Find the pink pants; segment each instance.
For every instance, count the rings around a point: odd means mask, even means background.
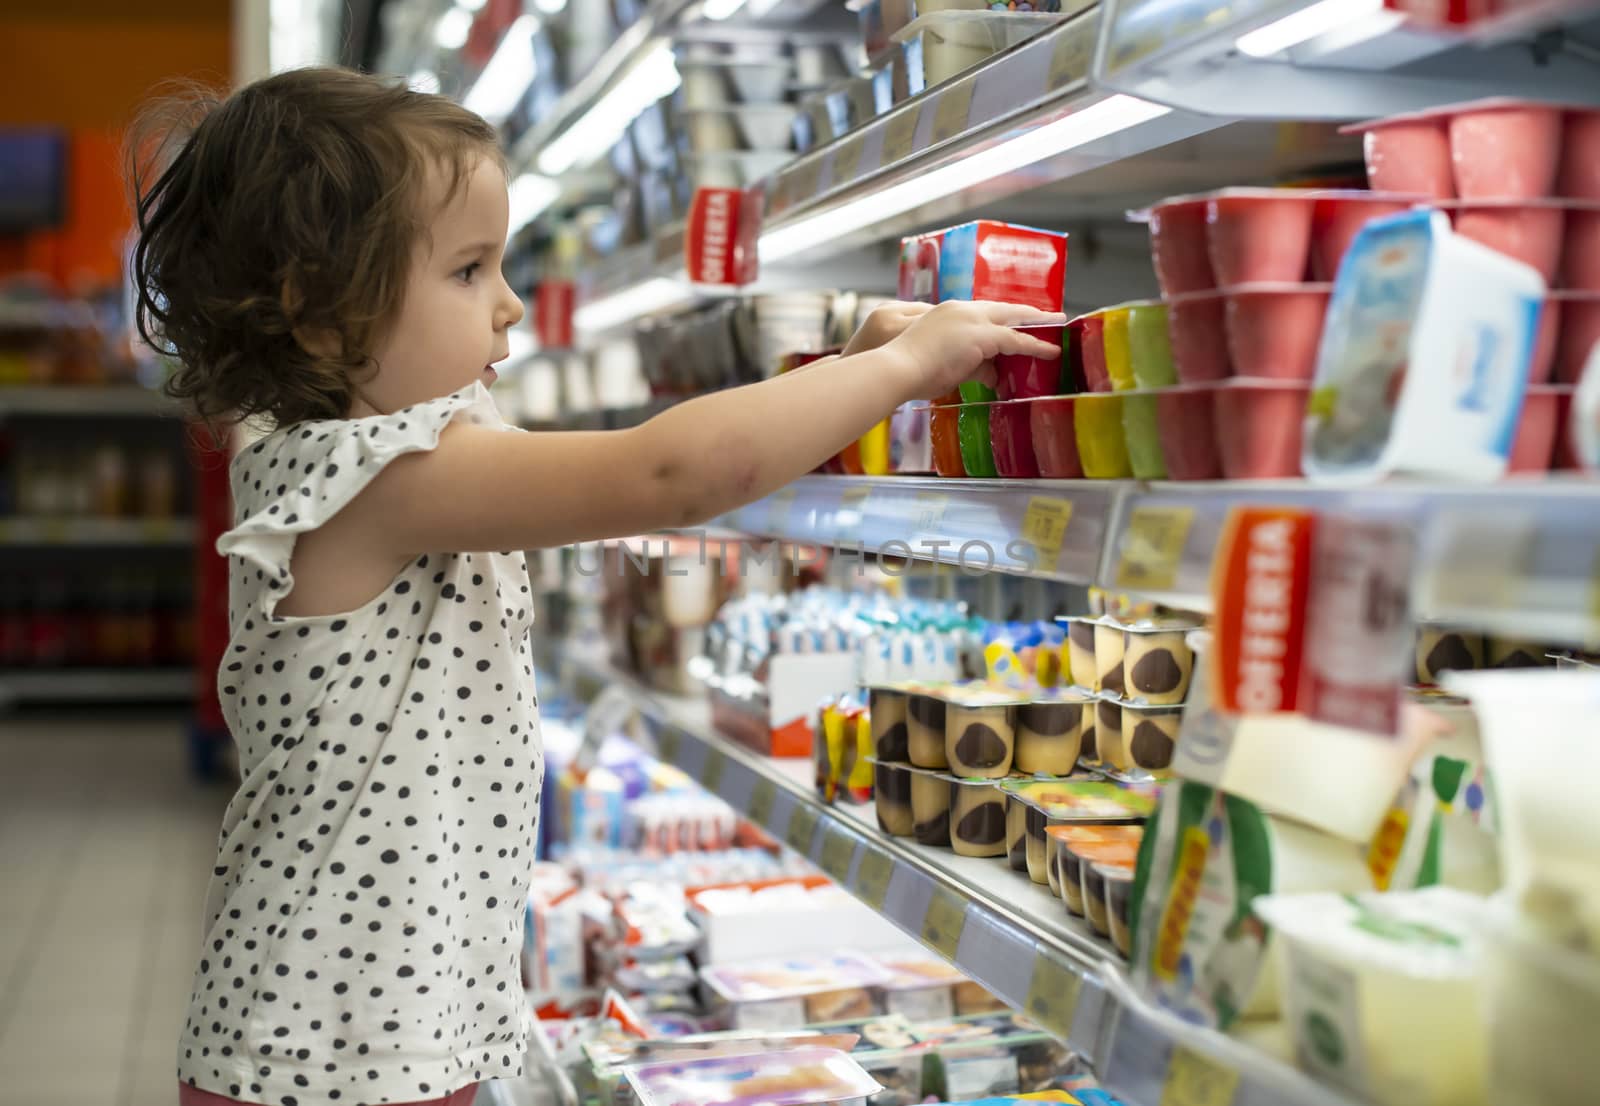
[[[180,1083],[179,1088],[179,1106],[252,1106],[252,1104],[218,1095]],[[466,1086],[443,1098],[416,1103],[398,1104],[396,1106],[471,1106],[477,1090],[477,1084]]]

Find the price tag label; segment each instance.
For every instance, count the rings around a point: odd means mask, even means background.
[[[790,817],[785,837],[787,844],[799,853],[809,856],[813,839],[819,822],[819,816],[815,808],[809,803],[801,801]]]
[[[852,181],[859,175],[865,143],[860,136],[848,139],[838,146],[833,153],[833,180],[836,185],[844,185]]]
[[[767,528],[770,533],[778,534],[788,527],[791,512],[798,495],[797,488],[790,486],[777,491],[768,499]]]
[[[715,793],[719,793],[723,781],[728,758],[722,750],[710,747],[707,752],[704,774],[701,783],[706,790]]]
[[[1036,956],[1026,1002],[1026,1014],[1064,1040],[1070,1035],[1083,980],[1080,974],[1048,954],[1041,952]]]
[[[889,855],[869,845],[858,864],[856,886],[859,897],[875,910],[882,910],[893,870],[893,862]]]
[[[968,79],[949,88],[940,94],[935,104],[933,131],[933,142],[938,143],[953,139],[966,132],[977,82]]]
[[[829,877],[842,884],[848,880],[850,866],[855,852],[855,839],[842,831],[831,828],[825,829],[820,862],[820,867]]]
[[[1134,509],[1124,536],[1116,576],[1116,586],[1133,591],[1162,591],[1173,587],[1195,513],[1192,507],[1141,506]]]
[[[1078,80],[1087,78],[1090,71],[1096,39],[1096,24],[1090,23],[1085,25],[1068,27],[1058,33],[1053,48],[1049,73],[1049,91],[1057,91]]]
[[[951,961],[955,959],[966,918],[967,902],[952,891],[936,885],[924,918],[921,930],[923,941]]]
[[[748,811],[748,820],[765,829],[770,827],[773,815],[776,793],[776,787],[770,779],[761,778],[756,781],[753,788]]]
[[[674,763],[678,762],[682,752],[682,735],[675,729],[667,728],[660,733],[657,739],[657,744],[660,757],[663,761]]]
[[[912,532],[916,534],[925,534],[936,533],[943,519],[948,502],[948,496],[934,492],[918,492],[914,500],[912,514]]]
[[[1073,509],[1071,501],[1053,497],[1035,496],[1030,499],[1023,521],[1022,537],[1033,544],[1038,554],[1039,567],[1047,569],[1053,568],[1061,552]]]
[[[1236,1093],[1240,1077],[1238,1073],[1220,1062],[1193,1051],[1182,1045],[1174,1045],[1159,1106],[1230,1106]]]
[[[884,129],[882,162],[885,167],[892,165],[915,154],[915,137],[920,116],[920,107],[914,107],[896,112],[886,121]]]

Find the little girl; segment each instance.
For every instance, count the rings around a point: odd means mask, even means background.
[[[543,765],[530,645],[532,594],[521,550],[698,524],[799,478],[907,400],[942,395],[1003,352],[1056,356],[1056,348],[1009,326],[1060,318],[1001,304],[896,305],[874,313],[840,358],[803,371],[684,403],[633,430],[602,433],[520,433],[502,424],[487,391],[524,309],[500,272],[508,222],[507,179],[493,128],[448,100],[343,70],[311,69],[278,75],[235,92],[135,164],[139,239],[134,264],[143,333],[180,362],[170,388],[208,419],[264,418],[276,429],[236,458],[230,474],[238,524],[217,543],[231,564],[231,642],[218,681],[244,780],[226,813],[204,918],[205,934],[179,1051],[180,1104],[467,1103],[478,1081],[518,1076],[532,1018],[518,981],[522,923]]]

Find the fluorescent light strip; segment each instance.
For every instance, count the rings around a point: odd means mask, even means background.
[[[574,317],[574,325],[577,330],[591,333],[603,331],[649,314],[691,302],[695,295],[687,285],[671,278],[657,277],[577,308]]]
[[[661,40],[631,68],[625,76],[539,154],[537,164],[538,171],[553,177],[596,160],[617,143],[635,118],[648,107],[677,90],[680,80],[670,42]]]
[[[943,198],[1077,147],[1168,114],[1171,108],[1117,93],[1065,117],[972,154],[950,164],[762,235],[758,244],[763,265],[784,260],[821,242],[847,235],[912,210],[932,200]]]
[[[462,100],[463,105],[497,127],[504,123],[528,89],[537,74],[538,67],[532,39],[542,26],[539,17],[524,14],[516,19],[503,35],[494,53],[474,84]]]
[[[1383,0],[1320,0],[1274,22],[1239,37],[1234,45],[1238,51],[1252,57],[1270,58],[1338,29],[1353,21],[1362,20],[1383,9]]]

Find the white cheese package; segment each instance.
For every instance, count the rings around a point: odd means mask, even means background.
[[[1369,850],[1368,861],[1378,890],[1423,888],[1436,885],[1490,895],[1500,887],[1500,865],[1494,833],[1493,792],[1482,764],[1432,753],[1420,758],[1393,803]]]
[[[1255,910],[1275,931],[1282,1005],[1300,1068],[1382,1106],[1483,1106],[1487,1101],[1487,1058],[1490,1047],[1481,951],[1477,945],[1476,898],[1443,887],[1414,892],[1353,896],[1324,893],[1265,897],[1255,901]]]
[[[1224,1029],[1241,1017],[1270,1017],[1278,1011],[1278,997],[1268,956],[1271,932],[1251,910],[1255,897],[1266,894],[1316,891],[1357,892],[1373,889],[1364,848],[1263,813],[1255,804],[1196,783],[1182,782],[1168,785],[1141,842],[1131,907],[1134,941],[1131,967],[1135,983],[1151,1002],[1191,1021]]]
[[[1372,481],[1396,473],[1460,480],[1490,481],[1504,474],[1520,417],[1546,284],[1534,269],[1453,232],[1448,217],[1437,211],[1418,210],[1375,221],[1361,230],[1341,266],[1327,314],[1303,439],[1303,470],[1312,481],[1347,483]]]

